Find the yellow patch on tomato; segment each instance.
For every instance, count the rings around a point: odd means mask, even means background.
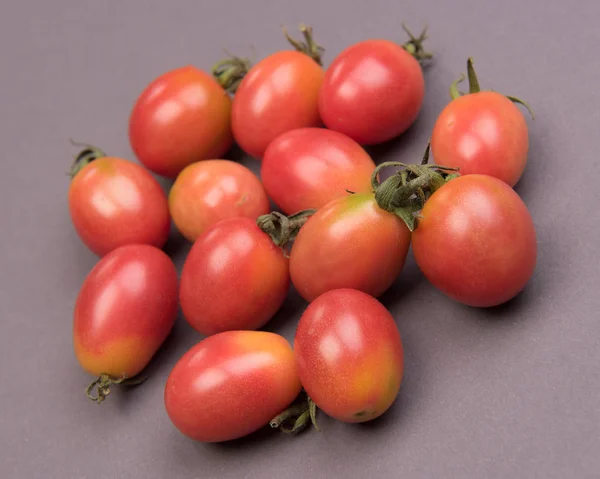
[[[140,338],[131,337],[116,340],[93,352],[84,348],[79,340],[75,337],[74,346],[76,356],[83,369],[92,375],[97,376],[104,374],[117,378],[125,376],[132,377],[142,371],[154,353],[154,348],[149,348],[148,344]]]

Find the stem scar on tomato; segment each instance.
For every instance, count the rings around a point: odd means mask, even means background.
[[[292,240],[296,237],[300,229],[317,210],[315,209],[307,209],[289,216],[283,214],[275,211],[265,215],[260,216],[257,220],[258,227],[264,232],[270,236],[275,245],[283,248]]]
[[[222,86],[226,93],[235,93],[242,80],[251,68],[251,63],[249,59],[236,56],[226,51],[228,57],[216,63],[211,69],[213,77]]]
[[[426,24],[421,33],[418,37],[412,34],[403,22],[402,28],[409,37],[409,40],[402,45],[402,48],[412,55],[417,61],[421,64],[426,60],[433,58],[433,53],[429,52],[424,49],[423,42],[428,38],[427,33],[428,26]]]
[[[87,143],[78,142],[70,138],[69,140],[72,145],[78,147],[83,148],[76,156],[70,170],[67,174],[73,179],[77,173],[94,160],[107,156],[105,152],[99,148]]]

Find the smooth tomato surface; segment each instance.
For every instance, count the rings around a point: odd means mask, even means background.
[[[219,442],[235,439],[254,432],[264,426],[291,403],[299,393],[301,388],[292,348],[284,338],[273,333],[253,331],[228,331],[206,338],[188,351],[174,367],[166,383],[164,398],[167,412],[174,425],[185,435],[195,440],[205,442]]]
[[[208,228],[223,219],[238,217],[246,217],[254,220],[259,216],[270,212],[270,207],[267,195],[259,179],[247,168],[233,161],[217,159],[198,162],[185,168],[178,176],[171,189],[169,196],[169,208],[174,222],[178,229],[188,240],[193,241]]]
[[[158,77],[147,86],[136,102],[131,113],[129,123],[129,137],[132,148],[142,164],[154,172],[163,176],[173,178],[188,165],[196,161],[221,157],[231,147],[233,140],[231,129],[231,99],[212,76],[192,66],[186,66],[168,72]]]
[[[147,170],[135,163],[114,157],[102,157],[93,161],[78,172],[71,182],[68,197],[69,210],[74,227],[82,240],[94,253],[101,256],[120,246],[131,244],[149,244],[160,248],[166,243],[170,229],[170,219],[167,198],[160,185]]]
[[[397,216],[382,209],[376,204],[373,194],[354,194],[335,199],[316,212],[301,229],[293,245],[290,256],[290,273],[293,284],[305,300],[310,301],[330,290],[342,288],[356,289],[377,297],[388,289],[400,273],[404,265],[410,242],[411,235],[407,227]]]
[[[391,315],[384,306],[372,297],[359,291],[350,289],[340,289],[327,292],[312,302],[305,311],[299,322],[294,342],[294,349],[301,382],[308,395],[320,409],[336,419],[347,422],[364,422],[380,416],[392,405],[399,391],[404,371],[404,355],[400,334]]]
[[[113,251],[102,258],[87,276],[77,297],[74,312],[74,347],[77,359],[85,370],[95,376],[106,374],[114,378],[132,377],[141,372],[171,331],[176,318],[178,306],[177,298],[178,280],[174,264],[163,251],[148,245],[127,245]]]
[[[271,55],[252,67],[241,83],[234,97],[232,113],[232,129],[236,141],[245,152],[260,160],[271,141],[284,132],[297,128],[317,126],[321,124],[318,109],[318,95],[323,77],[323,70],[311,57],[296,51],[282,51]]]
[[[483,307],[501,304],[516,296],[524,287],[533,274],[537,256],[536,234],[530,213],[516,192],[505,183],[493,177],[473,174],[454,179],[435,192],[425,204],[417,227],[413,233],[412,247],[418,266],[431,283],[450,297],[467,305]]]
[[[336,198],[348,194],[347,190],[354,192],[367,192],[371,190],[370,178],[375,166],[373,160],[359,144],[341,133],[320,128],[303,128],[287,132],[275,139],[266,150],[261,166],[261,176],[265,189],[273,201],[288,215],[308,208],[319,208]]]
[[[515,104],[504,96],[495,92],[480,92],[462,96],[452,101],[443,109],[435,123],[431,139],[431,149],[435,162],[440,165],[459,167],[461,175],[476,174],[484,174],[498,178],[512,186],[518,182],[526,166],[529,145],[527,124],[523,115]]]
[[[268,235],[261,231],[253,220],[246,218],[233,218],[219,222],[198,238],[192,247],[183,267],[181,279],[180,302],[185,318],[200,333],[208,335],[228,330],[247,330],[260,328],[274,315],[281,306],[286,296],[289,286],[289,272],[288,261],[282,249],[276,246]]]
[[[327,70],[319,95],[319,109],[322,120],[328,128],[345,134],[361,144],[377,144],[391,139],[403,133],[416,120],[422,104],[425,90],[423,74],[419,62],[399,45],[386,40],[367,40],[351,46],[338,55]]]

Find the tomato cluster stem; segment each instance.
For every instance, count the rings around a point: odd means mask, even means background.
[[[260,229],[271,237],[272,241],[279,247],[285,247],[289,242],[295,238],[301,228],[316,211],[316,209],[307,209],[289,216],[283,214],[275,211],[265,215],[260,216],[257,220],[257,224]]]

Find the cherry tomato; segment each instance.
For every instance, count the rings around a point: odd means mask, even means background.
[[[348,194],[348,190],[354,192],[366,192],[371,190],[370,178],[375,166],[373,161],[360,145],[344,135],[330,130],[315,128],[304,128],[290,131],[281,135],[271,143],[265,153],[261,166],[261,177],[266,190],[271,199],[287,214],[292,214],[301,210],[319,208],[335,198]]]
[[[109,391],[110,384],[126,378],[134,377],[143,370],[170,332],[174,324],[178,308],[177,296],[178,280],[174,264],[163,251],[148,245],[127,245],[116,249],[102,258],[87,276],[77,297],[74,312],[74,325],[73,329],[75,354],[83,369],[100,378],[91,385],[98,385],[98,397],[92,398],[100,402]]]
[[[431,139],[431,149],[435,162],[442,165],[459,167],[461,175],[482,174],[493,176],[513,186],[518,182],[526,166],[529,143],[527,124],[523,115],[512,101],[499,93],[486,91],[464,95],[450,102],[442,111],[435,123]]]
[[[180,302],[185,318],[200,333],[208,335],[228,330],[260,329],[281,307],[289,287],[289,272],[288,261],[282,249],[276,246],[268,235],[257,226],[255,221],[248,218],[233,218],[223,220],[207,230],[193,245],[183,267],[181,279]]]
[[[391,139],[403,133],[416,119],[422,105],[425,90],[422,70],[417,60],[400,45],[386,40],[367,40],[351,46],[338,55],[327,69],[319,95],[319,110],[322,120],[328,128],[343,133],[361,144],[377,144]]]
[[[423,208],[418,225],[413,234],[412,246],[416,261],[421,270],[431,283],[447,295],[467,305],[483,307],[501,304],[516,296],[524,287],[534,272],[536,261],[536,234],[531,216],[522,200],[505,182],[489,176],[472,174],[451,180],[432,195]]]
[[[407,227],[397,216],[382,209],[377,205],[373,194],[360,194],[356,193],[335,199],[316,212],[300,230],[293,245],[290,256],[290,273],[293,284],[305,300],[310,301],[330,290],[342,288],[350,288],[360,290],[377,297],[388,289],[400,273],[403,267],[410,243],[411,236]]]
[[[301,387],[292,349],[285,338],[273,333],[254,331],[228,331],[206,338],[188,351],[175,366],[167,380],[164,397],[167,413],[174,425],[185,435],[195,440],[205,442],[218,442],[232,440],[252,433],[264,426],[276,415],[286,408],[299,394]]]
[[[315,61],[306,54],[295,51],[280,51],[264,59],[251,68],[240,84],[233,101],[232,118],[232,128],[235,139],[242,149],[260,160],[271,141],[281,134],[290,130],[305,127],[319,126],[321,123],[318,111],[318,93],[323,77],[323,70]]]
[[[235,162],[217,159],[198,162],[187,167],[180,173],[172,187],[169,196],[169,208],[175,224],[181,233],[192,242],[209,227],[224,219],[235,217],[245,217],[253,219],[270,211],[269,201],[260,180],[247,168]]]
[[[331,290],[320,296],[309,305],[299,321],[294,342],[295,357],[301,382],[308,395],[321,410],[339,420],[347,422],[364,422],[380,416],[392,405],[399,391],[404,371],[404,354],[400,334],[391,315],[384,306],[372,297],[360,291],[349,289]]]
[[[100,257],[120,246],[131,244],[149,244],[160,248],[166,243],[170,229],[170,219],[167,198],[160,185],[147,170],[137,164],[120,158],[103,156],[100,151],[87,150],[93,156],[85,158],[86,150],[79,157],[83,160],[74,166],[72,174],[74,175],[69,188],[68,201],[71,218],[76,231],[86,246]]]
[[[233,139],[231,129],[231,99],[212,76],[192,66],[186,66],[168,72],[158,77],[147,86],[136,102],[131,113],[129,123],[129,137],[132,148],[142,164],[154,172],[163,176],[173,178],[188,165],[196,161],[220,157],[231,148]]]

